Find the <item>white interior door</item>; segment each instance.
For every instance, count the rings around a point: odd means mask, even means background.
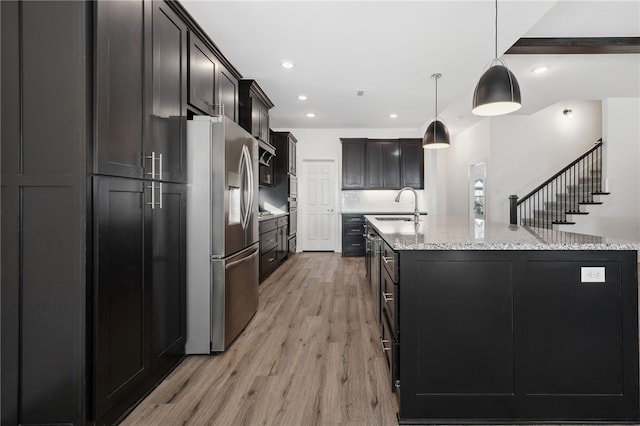
[[[336,195],[335,178],[335,164],[333,160],[303,160],[304,193],[302,194],[304,222],[303,227],[302,249],[306,251],[335,251],[335,199]]]

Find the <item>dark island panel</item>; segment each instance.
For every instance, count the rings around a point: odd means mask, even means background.
[[[638,291],[637,252],[632,250],[524,251],[445,250],[437,251],[408,250],[399,252],[400,389],[400,407],[399,418],[401,423],[459,423],[464,422],[497,423],[560,421],[632,423],[640,418],[638,399]],[[580,272],[585,265],[605,267],[605,283],[582,283]]]

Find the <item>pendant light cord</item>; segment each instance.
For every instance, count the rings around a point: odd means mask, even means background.
[[[437,108],[437,104],[438,106],[437,99],[438,99],[437,97],[438,77],[435,77],[435,117],[436,121],[438,117]]]
[[[497,54],[498,34],[498,0],[495,0],[495,45],[494,43],[495,49],[495,53],[494,58],[497,59]]]

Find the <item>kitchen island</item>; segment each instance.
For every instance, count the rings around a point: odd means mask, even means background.
[[[391,386],[398,398],[400,424],[437,423],[634,422],[640,418],[638,372],[638,304],[637,243],[551,230],[446,217],[422,216],[416,226],[412,216],[371,216],[365,218],[385,242],[381,263],[382,345],[390,366]]]

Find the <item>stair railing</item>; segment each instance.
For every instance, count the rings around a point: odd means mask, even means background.
[[[594,204],[593,195],[604,194],[602,190],[602,138],[600,138],[592,148],[526,195],[519,199],[517,195],[509,195],[510,207],[510,224],[548,228],[552,228],[552,224],[573,224],[566,219],[566,214],[586,214],[580,210],[580,204]]]

